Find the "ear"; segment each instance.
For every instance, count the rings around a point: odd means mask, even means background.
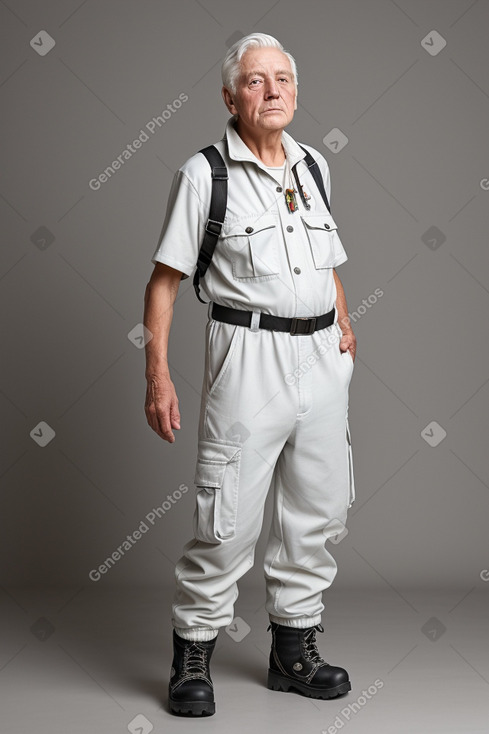
[[[235,115],[237,114],[237,110],[234,104],[233,96],[230,90],[224,86],[223,86],[221,91],[224,102],[228,110],[231,114]]]
[[[297,110],[297,86],[296,88],[294,104],[294,110]]]

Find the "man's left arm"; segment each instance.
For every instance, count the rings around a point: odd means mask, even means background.
[[[356,350],[356,338],[351,327],[344,290],[341,281],[334,268],[333,269],[333,273],[335,281],[337,294],[336,301],[336,305],[338,313],[338,323],[342,332],[342,337],[339,346],[342,353],[349,349],[353,360],[355,360]]]

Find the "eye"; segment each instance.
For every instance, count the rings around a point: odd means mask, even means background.
[[[255,85],[260,83],[262,81],[259,79],[254,79],[250,81],[250,85]]]

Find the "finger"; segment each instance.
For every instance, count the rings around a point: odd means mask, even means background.
[[[154,430],[157,431],[158,428],[153,404],[149,405],[145,404],[144,409],[148,425]]]
[[[162,439],[167,440],[173,435],[170,429],[170,437],[166,434],[163,427],[164,423],[163,416],[159,416],[154,401],[152,401],[149,405],[145,405],[145,411],[147,419],[148,424]]]
[[[170,418],[170,413],[169,406],[164,406],[164,408],[157,408],[157,415],[159,431],[161,437],[168,441],[172,443],[175,441],[175,437],[173,433]]]
[[[172,403],[170,412],[171,420],[171,426],[174,428],[180,429],[181,425],[180,424],[181,419],[180,414],[178,407],[178,400],[174,400]]]
[[[155,433],[162,438],[166,438],[162,433],[159,421],[158,420],[154,406],[152,406],[147,412],[147,419],[149,425]]]

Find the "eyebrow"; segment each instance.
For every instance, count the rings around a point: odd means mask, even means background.
[[[264,76],[264,72],[258,70],[256,71],[252,71],[247,74],[246,77],[248,79],[252,76]],[[292,71],[286,70],[278,70],[274,73],[277,74],[281,74],[293,77],[293,75]]]

